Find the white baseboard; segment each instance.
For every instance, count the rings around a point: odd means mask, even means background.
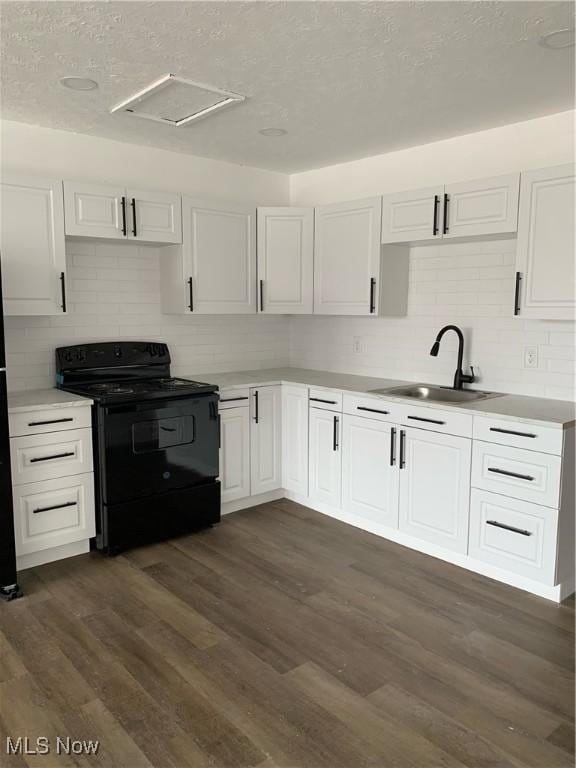
[[[285,497],[285,493],[283,489],[279,489],[265,493],[241,499],[221,504],[221,514],[226,515],[231,513],[237,511],[261,504],[267,503],[278,500]]]
[[[86,539],[79,541],[43,550],[33,553],[17,556],[17,570],[19,571],[45,564],[46,563],[86,553],[90,551],[90,539]]]

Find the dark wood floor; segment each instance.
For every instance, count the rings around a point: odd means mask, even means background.
[[[110,559],[93,554],[43,566],[21,574],[26,598],[0,607],[0,749],[3,754],[6,736],[58,736],[101,740],[96,757],[0,757],[0,764],[20,766],[93,765],[127,768],[145,766],[254,767],[399,768],[526,766],[548,768],[573,765],[574,601],[559,606],[367,534],[284,500],[231,515],[215,529]]]

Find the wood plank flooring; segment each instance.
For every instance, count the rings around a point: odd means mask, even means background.
[[[217,528],[108,559],[96,553],[35,568],[21,575],[26,598],[0,607],[0,764],[11,766],[57,766],[239,768],[521,768],[562,768],[574,765],[574,600],[559,606],[373,536],[286,500],[231,514]],[[6,737],[68,737],[101,741],[97,755],[5,755]]]

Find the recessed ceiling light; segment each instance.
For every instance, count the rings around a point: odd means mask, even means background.
[[[98,88],[98,84],[95,80],[88,78],[74,76],[62,77],[59,81],[61,85],[67,88],[78,91],[89,91]]]
[[[542,36],[539,41],[541,46],[550,49],[560,49],[572,47],[575,45],[575,32],[574,28],[565,28],[548,33]]]
[[[264,136],[271,137],[277,137],[285,135],[288,132],[284,129],[278,128],[266,128],[259,130],[259,133]]]

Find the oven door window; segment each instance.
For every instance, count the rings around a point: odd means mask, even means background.
[[[153,452],[176,446],[188,445],[195,441],[196,431],[195,419],[193,415],[184,415],[177,417],[135,422],[132,426],[132,449],[135,454],[140,454]]]

